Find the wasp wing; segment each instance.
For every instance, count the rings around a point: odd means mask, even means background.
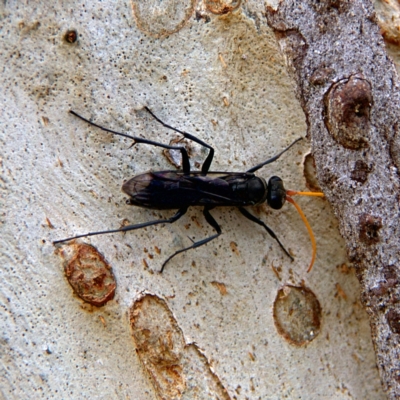
[[[141,207],[159,209],[178,209],[183,207],[196,206],[241,206],[246,205],[243,199],[237,199],[235,195],[235,187],[255,176],[251,173],[243,173],[211,172],[205,175],[200,172],[196,172],[186,175],[182,172],[172,171],[162,171],[160,172],[150,172],[139,175],[127,181],[123,185],[122,190],[130,196],[130,203]]]

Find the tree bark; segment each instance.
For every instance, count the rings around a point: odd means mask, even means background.
[[[362,300],[369,314],[373,337],[382,384],[389,397],[393,399],[400,397],[400,323],[399,256],[400,252],[399,211],[399,178],[398,169],[400,165],[399,138],[399,88],[398,77],[392,62],[386,54],[384,42],[380,34],[372,4],[368,1],[335,1],[317,2],[309,0],[300,3],[292,0],[282,2],[278,10],[267,9],[268,24],[275,30],[297,84],[297,93],[307,118],[308,134],[311,140],[319,181],[340,222],[340,231],[346,242],[349,256],[355,267],[362,287]]]
[[[161,398],[202,399],[222,398],[249,399],[384,399],[378,376],[367,316],[359,301],[359,284],[348,262],[330,205],[322,199],[299,199],[319,245],[313,273],[306,274],[312,251],[305,226],[291,204],[275,212],[263,206],[249,210],[271,227],[294,258],[292,262],[263,228],[247,220],[235,208],[217,208],[211,213],[221,226],[223,235],[211,243],[173,258],[161,276],[158,272],[169,254],[213,233],[199,209],[193,208],[179,222],[122,234],[100,235],[80,239],[72,246],[54,247],[53,241],[80,234],[170,217],[174,212],[147,210],[128,205],[121,191],[122,182],[144,172],[174,169],[175,155],[147,145],[130,147],[133,143],[89,125],[68,113],[71,109],[107,128],[166,144],[176,143],[181,137],[158,124],[143,108],[147,104],[165,123],[193,134],[216,149],[211,170],[243,172],[274,155],[306,133],[306,121],[273,31],[266,24],[264,1],[252,0],[230,3],[235,10],[213,1],[170,1],[56,2],[0,2],[1,33],[0,50],[0,106],[1,122],[0,141],[0,309],[0,398],[61,398],[65,399],[126,398],[145,400]],[[257,172],[260,177],[280,176],[288,189],[305,190],[309,146],[305,139],[271,165]],[[360,69],[343,72],[329,63],[313,74],[313,86],[303,88],[302,98],[308,99],[307,91],[315,90],[317,106],[335,77],[349,77]],[[293,41],[299,37],[299,66],[306,58],[311,36],[291,30],[286,36]],[[200,168],[208,152],[188,142],[194,171]],[[364,191],[361,181],[375,173],[359,162],[354,190]],[[370,151],[378,145],[368,135],[365,164],[372,165]],[[116,283],[114,299],[96,308],[114,294],[108,266],[112,268]],[[378,94],[373,92],[371,118],[375,118]],[[381,290],[393,291],[390,275]],[[371,86],[363,81],[351,80],[366,90]],[[303,11],[311,22],[311,13],[304,2]],[[112,288],[102,297],[105,280]],[[359,150],[347,150],[360,161]],[[363,233],[374,240],[373,228]],[[324,185],[329,199],[335,194]],[[306,111],[310,121],[319,120]],[[380,238],[384,227],[375,235]]]

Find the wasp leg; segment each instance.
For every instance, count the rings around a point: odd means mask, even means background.
[[[69,241],[75,239],[83,237],[91,236],[110,233],[123,232],[139,229],[154,225],[165,223],[172,223],[176,221],[182,217],[186,212],[188,208],[179,209],[175,215],[168,219],[159,220],[151,221],[139,224],[125,226],[118,229],[112,230],[102,231],[96,232],[92,232],[76,236],[60,240],[54,241],[53,244],[56,244]]]
[[[282,155],[287,151],[294,145],[299,141],[303,139],[302,137],[301,137],[297,139],[291,144],[278,154],[271,158],[265,161],[264,162],[253,167],[247,171],[245,172],[249,172],[252,173],[256,171],[262,167],[275,161]]]
[[[203,214],[206,220],[217,232],[217,233],[209,237],[199,241],[193,243],[193,245],[177,251],[173,254],[164,262],[160,271],[160,273],[162,273],[166,265],[172,258],[181,253],[191,249],[199,247],[209,242],[218,237],[222,233],[221,229],[219,225],[212,216],[209,211],[209,208],[205,208],[203,212]]]
[[[193,135],[180,130],[169,125],[165,123],[161,120],[146,106],[144,108],[146,109],[153,118],[165,127],[173,130],[178,133],[182,134],[185,138],[189,139],[209,149],[209,153],[207,157],[202,166],[201,170],[203,174],[207,174],[211,165],[213,158],[214,154],[214,150],[211,146],[199,139]]]
[[[294,261],[293,257],[292,257],[282,244],[278,238],[272,230],[261,220],[256,217],[250,213],[245,209],[241,207],[238,207],[239,211],[248,219],[258,224],[259,225],[264,227],[271,237],[275,239],[281,248],[289,258],[293,261]]]
[[[189,174],[190,172],[190,166],[189,157],[187,152],[185,148],[181,146],[173,146],[167,145],[149,140],[135,137],[134,140],[135,140],[135,144],[138,143],[148,144],[151,145],[168,149],[177,150],[181,151],[182,161],[182,169],[185,174]]]
[[[133,140],[135,144],[139,143],[151,145],[168,149],[177,150],[181,151],[182,161],[182,168],[185,174],[190,174],[190,167],[189,158],[187,152],[185,148],[181,146],[173,146],[167,145],[157,142],[146,139],[141,138],[132,136],[127,134],[115,131],[101,126],[81,116],[70,109],[70,113],[93,126],[94,126],[104,131],[120,136]]]

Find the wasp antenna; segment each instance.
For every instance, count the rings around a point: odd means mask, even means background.
[[[289,194],[287,194],[286,199],[288,202],[292,203],[297,210],[301,217],[308,231],[310,238],[312,246],[312,258],[309,266],[306,273],[310,272],[313,266],[315,260],[316,254],[316,243],[315,238],[310,225],[305,215],[298,204],[291,198]],[[286,191],[289,192],[293,192],[291,191]]]
[[[289,196],[299,195],[308,196],[320,197],[324,197],[324,193],[320,192],[304,192],[289,190],[287,190],[286,193]]]

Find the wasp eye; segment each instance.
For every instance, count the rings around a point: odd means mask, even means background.
[[[286,197],[286,191],[284,187],[282,179],[276,176],[274,176],[269,179],[267,190],[267,202],[270,207],[274,209],[281,209],[285,203]]]

